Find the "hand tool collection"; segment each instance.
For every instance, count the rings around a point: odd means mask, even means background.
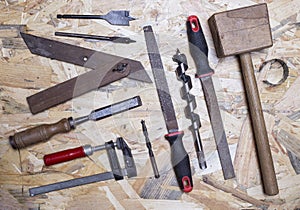
[[[179,130],[175,113],[165,74],[159,51],[153,31],[151,26],[146,26],[143,28],[150,62],[154,78],[159,99],[165,122],[167,128],[168,134],[165,135],[165,138],[169,143],[171,147],[171,160],[172,164],[177,180],[179,187],[185,192],[189,192],[193,189],[193,184],[191,171],[189,157],[183,145],[182,139],[184,132]]]
[[[252,63],[249,52],[271,46],[272,40],[266,4],[260,4],[244,8],[215,14],[207,21],[212,33],[217,54],[220,57],[239,54],[241,62],[242,70],[256,144],[265,192],[268,196],[278,194],[278,188],[270,149]],[[31,112],[35,114],[65,102],[73,98],[126,77],[136,80],[151,83],[150,78],[139,61],[81,47],[21,32],[20,33],[31,53],[53,59],[89,68],[93,70],[46,89],[26,98]],[[179,130],[177,119],[159,50],[152,27],[148,25],[143,28],[147,50],[158,96],[167,131],[165,138],[170,143],[171,162],[180,189],[184,192],[190,192],[193,188],[192,174],[189,156],[183,144],[184,132]],[[235,173],[215,91],[212,79],[214,71],[209,65],[208,56],[208,47],[198,17],[193,15],[188,17],[186,23],[190,54],[194,61],[196,69],[196,77],[200,80],[223,173],[224,179],[229,179],[235,177]],[[112,171],[28,189],[31,196],[58,190],[111,179],[120,180],[126,175],[128,178],[138,176],[131,150],[121,136],[114,142],[110,141],[98,146],[87,145],[50,154],[44,156],[44,164],[48,166],[92,155],[94,152],[106,149]],[[45,124],[16,133],[8,138],[13,149],[21,149],[40,142],[46,142],[54,135],[68,132],[80,124],[90,120],[95,121],[138,107],[142,105],[140,97],[138,96],[92,111],[89,115],[77,118],[65,118],[53,124]],[[191,130],[200,169],[206,169],[207,165],[199,131],[201,124],[199,115],[195,113],[196,106],[196,98],[189,92],[193,88],[191,77],[186,74],[188,68],[186,56],[178,50],[172,60],[178,64],[176,69],[177,79],[182,81],[181,96],[186,102],[185,116],[191,120]],[[129,16],[129,11],[112,11],[105,15],[57,15],[57,18],[104,19],[114,25],[128,25],[133,18]],[[83,34],[56,32],[55,35],[112,41],[116,43],[130,43],[135,41],[125,37],[109,37]],[[155,178],[160,177],[145,122],[141,120],[142,128]],[[121,168],[116,152],[115,147],[123,152],[125,168]],[[261,38],[254,40],[248,34],[254,33]]]
[[[75,187],[97,182],[113,179],[117,180],[115,181],[121,180],[126,176],[129,178],[137,176],[136,166],[132,155],[131,150],[122,137],[118,137],[115,143],[112,141],[106,142],[105,145],[101,145],[99,148],[106,150],[112,171],[88,176],[69,180],[55,183],[38,187],[30,188],[29,191],[30,196],[33,196],[54,191]],[[121,168],[115,148],[122,150],[124,160],[125,168]],[[59,158],[63,159],[60,152],[52,155],[51,159],[52,158]],[[71,156],[74,151],[65,151],[64,158],[68,152]],[[82,148],[78,148],[77,151],[83,155]],[[49,161],[51,161],[48,156]]]
[[[185,72],[188,68],[186,56],[183,54],[177,49],[176,53],[173,57],[173,61],[177,63],[178,67],[176,68],[176,72],[178,79],[182,80],[183,86],[181,89],[181,97],[187,102],[187,106],[185,108],[185,113],[186,117],[190,119],[192,123],[193,124],[189,127],[193,135],[194,143],[197,156],[200,169],[204,169],[208,167],[207,166],[204,153],[200,135],[199,129],[201,126],[200,118],[198,114],[194,113],[194,109],[197,107],[196,100],[194,95],[190,94],[190,90],[192,89],[192,83],[191,78],[189,75],[185,74]]]
[[[76,128],[76,126],[89,120],[93,121],[97,121],[128,110],[141,106],[142,102],[139,96],[137,96],[132,98],[110,105],[97,109],[93,111],[88,115],[74,119],[71,117],[67,119],[65,118],[55,123],[51,124],[43,124],[36,127],[25,130],[14,134],[14,135],[9,137],[9,141],[11,145],[14,149],[19,149],[24,148],[31,145],[42,142],[45,142],[50,139],[53,135],[61,133],[65,133],[70,131]]]

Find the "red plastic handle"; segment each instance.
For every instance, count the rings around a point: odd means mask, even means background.
[[[70,149],[54,153],[50,154],[44,156],[44,163],[47,167],[48,166],[64,162],[72,160],[79,158],[85,157],[86,155],[83,147],[79,147],[71,149]]]

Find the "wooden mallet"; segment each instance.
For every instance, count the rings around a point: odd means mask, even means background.
[[[267,6],[265,3],[223,12],[214,14],[208,21],[211,32],[213,37],[217,55],[219,57],[223,57],[233,55],[239,55],[242,69],[242,73],[251,119],[258,157],[264,190],[267,195],[275,195],[279,192],[275,173],[265,124],[261,104],[250,53],[251,51],[260,50],[272,46],[272,39],[269,21]]]

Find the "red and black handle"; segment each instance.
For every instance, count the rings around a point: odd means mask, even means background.
[[[181,131],[176,132],[170,133],[165,135],[165,138],[169,143],[171,147],[171,160],[174,172],[175,172],[176,178],[179,186],[184,192],[188,192],[192,191],[193,187],[192,175],[191,173],[190,162],[189,157],[183,145],[182,138],[184,133]]]
[[[189,44],[190,52],[193,59],[195,63],[197,72],[196,77],[200,78],[201,77],[205,77],[214,74],[214,70],[210,68],[208,61],[208,48],[207,43],[205,38],[198,18],[194,15],[188,17],[188,19],[186,23],[187,29],[187,33]]]

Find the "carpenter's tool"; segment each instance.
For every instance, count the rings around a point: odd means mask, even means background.
[[[45,142],[50,139],[53,135],[61,133],[66,133],[73,129],[78,125],[85,122],[90,120],[93,121],[97,121],[128,110],[141,106],[142,104],[141,100],[139,96],[134,97],[126,100],[110,105],[97,109],[93,111],[88,115],[74,119],[71,117],[67,119],[65,118],[55,123],[51,124],[43,124],[36,127],[32,128],[16,133],[12,136],[9,137],[9,141],[11,145],[14,149],[19,149],[27,147],[27,146],[42,142]]]
[[[142,127],[143,133],[145,137],[146,145],[148,149],[150,159],[153,170],[153,172],[155,176],[155,178],[159,178],[160,177],[156,162],[155,157],[153,152],[151,143],[149,139],[147,128],[144,120],[141,120]]]
[[[222,168],[224,179],[229,179],[235,177],[235,175],[229,149],[223,124],[217,99],[214,88],[213,82],[211,77],[214,73],[214,70],[210,68],[208,61],[208,49],[206,41],[199,21],[197,16],[190,16],[187,21],[187,32],[189,43],[190,52],[192,56],[196,66],[196,75],[200,80],[204,94],[205,100],[209,115],[219,157]]]
[[[109,12],[105,15],[85,15],[67,14],[62,14],[64,15],[59,14],[58,13],[57,18],[79,19],[101,19],[105,20],[112,25],[118,25],[125,26],[129,26],[129,21],[135,20],[135,18],[131,17],[130,18],[129,11],[123,10],[119,10],[121,11],[111,11]]]
[[[279,192],[270,148],[259,95],[252,62],[250,52],[272,46],[272,39],[268,15],[267,4],[259,4],[251,6],[215,14],[209,18],[208,22],[212,33],[216,50],[218,57],[223,57],[231,55],[239,55],[242,69],[242,73],[251,119],[254,136],[255,140],[265,194],[270,195],[275,195]]]
[[[136,42],[136,41],[129,39],[131,38],[125,37],[121,37],[115,36],[111,37],[105,36],[92,35],[86,34],[70,33],[62,32],[55,32],[55,36],[73,37],[76,38],[92,39],[96,40],[109,41],[116,43],[120,43],[127,44]]]
[[[136,166],[132,155],[131,150],[122,137],[118,137],[115,143],[112,141],[106,142],[104,146],[107,152],[108,157],[109,161],[112,171],[84,177],[80,178],[73,179],[66,181],[59,182],[52,184],[42,186],[28,189],[30,196],[33,196],[54,191],[70,188],[97,182],[108,180],[110,179],[121,180],[126,176],[129,178],[137,176]],[[122,150],[124,161],[125,167],[123,170],[121,167],[115,150],[115,146],[118,149]]]
[[[31,53],[57,60],[66,62],[93,69],[95,71],[90,71],[59,84],[37,93],[26,98],[30,109],[33,114],[43,111],[49,108],[62,103],[87,92],[98,88],[125,77],[146,82],[151,82],[151,80],[144,69],[141,63],[137,61],[92,50],[73,45],[68,44],[23,33],[21,34]]]
[[[85,145],[80,147],[79,147],[61,151],[54,153],[48,154],[43,157],[44,163],[47,167],[48,166],[64,162],[70,161],[75,159],[84,157],[92,155],[94,152],[106,149],[105,145],[101,145],[93,147],[94,146],[89,145]],[[117,146],[116,144],[115,142],[115,146]]]
[[[192,124],[190,127],[190,129],[193,135],[194,143],[195,148],[198,160],[199,166],[202,169],[206,169],[207,167],[200,136],[199,129],[201,127],[200,118],[198,114],[194,113],[194,110],[197,106],[195,98],[195,96],[189,93],[192,88],[192,83],[191,79],[189,75],[185,74],[185,72],[188,68],[186,56],[180,52],[178,48],[176,53],[173,57],[173,61],[177,63],[179,65],[176,69],[177,78],[182,81],[183,85],[180,92],[181,92],[181,97],[187,102],[187,106],[185,108],[185,113],[186,117],[190,119]]]
[[[175,113],[164,71],[163,66],[156,41],[154,36],[153,31],[151,26],[146,26],[143,28],[150,62],[152,70],[161,107],[165,121],[168,132],[165,136],[166,140],[170,143],[171,149],[171,160],[172,164],[180,189],[185,192],[189,192],[192,190],[193,186],[189,157],[183,145],[182,139],[184,132],[179,130]]]
[[[19,38],[20,36],[20,32],[23,32],[27,30],[27,26],[22,24],[23,25],[13,24],[0,24],[0,38]]]

